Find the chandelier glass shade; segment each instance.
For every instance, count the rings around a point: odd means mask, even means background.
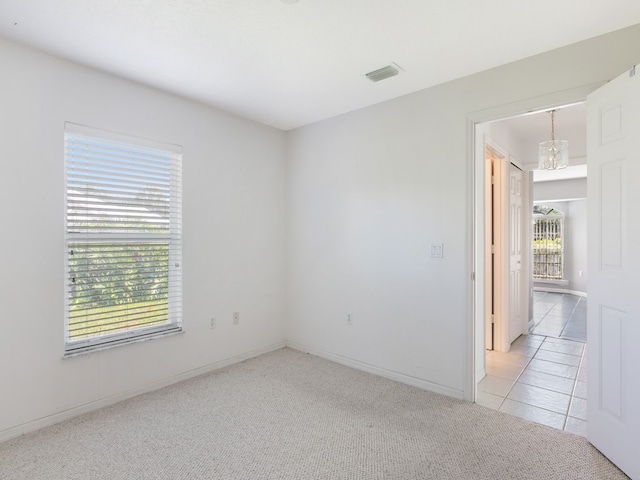
[[[539,143],[539,159],[538,168],[544,170],[553,170],[565,168],[569,165],[569,150],[568,141],[555,139],[555,110],[551,110],[552,125],[551,132],[551,140],[546,141]]]

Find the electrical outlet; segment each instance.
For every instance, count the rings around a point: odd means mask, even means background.
[[[216,327],[216,320],[215,316],[212,316],[210,319],[210,329],[215,329]]]
[[[352,319],[352,315],[351,313],[347,313],[346,320],[348,325],[352,325],[353,323]]]
[[[239,312],[234,312],[233,315],[233,323],[234,325],[238,325],[240,320],[239,317]]]

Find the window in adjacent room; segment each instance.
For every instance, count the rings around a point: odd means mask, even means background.
[[[65,125],[66,235],[65,355],[69,355],[181,331],[182,303],[181,244],[181,146],[156,143],[68,123]]]
[[[563,276],[563,240],[564,216],[562,212],[553,208],[535,205],[533,212],[533,278],[541,280],[562,280]]]

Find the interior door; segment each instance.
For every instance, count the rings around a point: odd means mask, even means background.
[[[522,211],[522,196],[523,174],[519,168],[510,163],[509,168],[509,276],[508,322],[509,324],[508,331],[508,340],[511,344],[522,332]]]
[[[588,439],[630,477],[640,480],[640,373],[640,264],[640,68],[637,75],[634,68],[588,96],[588,266],[589,270],[588,299]]]

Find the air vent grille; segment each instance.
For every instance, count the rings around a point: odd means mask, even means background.
[[[400,72],[400,68],[394,64],[389,65],[371,72],[367,73],[366,76],[370,81],[376,82],[398,75]]]

